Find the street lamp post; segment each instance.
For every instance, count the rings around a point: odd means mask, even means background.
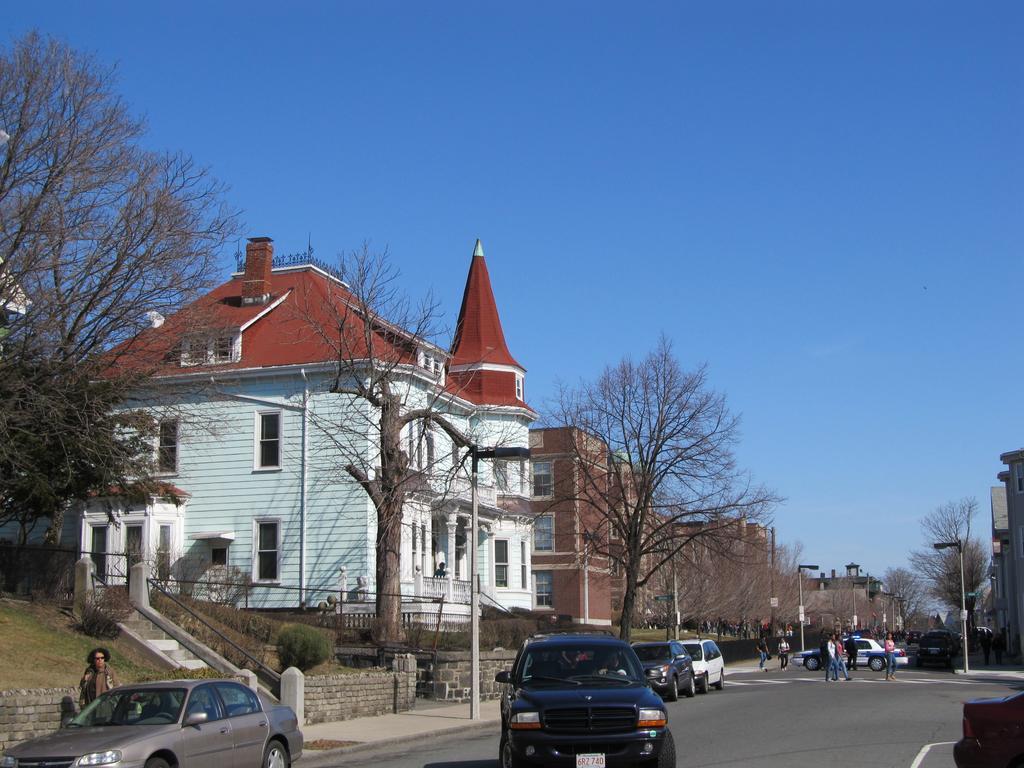
[[[802,564],[798,564],[798,580],[799,596],[798,619],[800,627],[800,632],[801,652],[805,651],[804,626],[804,608],[802,590],[802,572],[804,569],[815,570],[819,568],[819,565]]]
[[[969,671],[968,652],[967,619],[964,576],[963,555],[963,543],[959,539],[949,542],[937,542],[932,545],[936,550],[940,550],[950,548],[957,548],[959,558],[961,591],[961,613],[962,635],[963,670],[966,675]]]
[[[478,463],[480,459],[507,459],[514,458],[527,459],[530,455],[530,449],[512,447],[483,449],[473,444],[470,448],[471,462],[471,536],[469,550],[469,562],[471,621],[471,653],[470,720],[480,720],[480,696],[479,601],[479,577],[477,572],[478,520]]]

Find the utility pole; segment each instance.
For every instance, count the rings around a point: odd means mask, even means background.
[[[770,621],[769,636],[773,635],[775,631],[775,607],[777,603],[777,599],[775,591],[775,576],[776,554],[776,529],[773,525],[771,529],[770,577]]]
[[[676,640],[679,640],[679,612],[678,605],[677,582],[675,559],[673,557],[672,564],[672,588],[673,602],[672,600],[674,614],[672,618],[674,627],[674,636]]]

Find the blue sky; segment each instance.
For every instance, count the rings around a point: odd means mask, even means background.
[[[1024,444],[1014,385],[1024,377],[1024,356],[1017,354],[1024,191],[1024,5],[1010,2],[706,2],[702,3],[149,3],[8,3],[1,21],[8,39],[35,27],[118,66],[120,91],[150,125],[149,146],[187,150],[231,187],[230,200],[244,211],[247,235],[271,235],[279,253],[303,250],[309,237],[323,259],[368,242],[389,249],[410,294],[433,290],[454,323],[475,237],[482,238],[510,349],[528,369],[527,396],[540,407],[558,384],[592,377],[627,353],[642,357],[665,332],[685,366],[708,362],[712,382],[744,418],[739,463],[788,500],[775,513],[780,541],[802,541],[806,560],[837,569],[852,559],[874,574],[905,563],[909,548],[920,545],[918,519],[944,501],[977,496],[983,533],[1000,454]]]

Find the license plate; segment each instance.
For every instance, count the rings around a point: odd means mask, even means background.
[[[606,764],[605,759],[605,754],[601,753],[585,753],[576,755],[576,768],[605,768]]]

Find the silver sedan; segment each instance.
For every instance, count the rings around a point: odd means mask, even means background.
[[[0,768],[85,768],[91,766],[123,768],[286,768],[302,754],[303,738],[294,712],[287,706],[265,706],[255,692],[234,680],[181,680],[120,687],[104,693],[59,731],[9,748],[0,760]]]

